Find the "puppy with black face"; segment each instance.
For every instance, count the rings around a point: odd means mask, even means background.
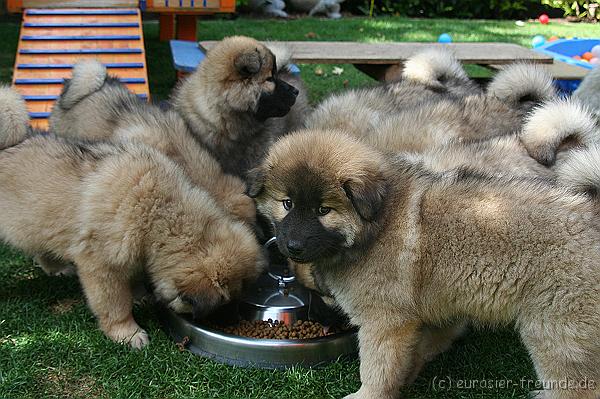
[[[386,189],[385,170],[371,160],[383,159],[381,155],[374,150],[363,152],[356,151],[354,162],[345,167],[344,173],[331,173],[329,164],[337,162],[330,155],[317,151],[321,144],[318,136],[313,135],[314,143],[289,148],[285,147],[286,141],[282,141],[276,148],[280,150],[284,146],[289,157],[277,157],[278,152],[272,152],[262,165],[249,173],[249,196],[257,198],[257,207],[262,214],[268,215],[277,238],[278,247],[283,254],[297,263],[306,263],[325,258],[334,257],[349,249],[366,245],[372,234],[372,224],[378,217]]]
[[[473,320],[478,324],[515,326],[532,358],[539,381],[574,381],[566,390],[558,387],[542,392],[540,397],[551,399],[600,399],[600,386],[584,382],[600,381],[600,309],[597,299],[600,295],[600,232],[596,224],[595,202],[539,180],[472,173],[435,173],[405,154],[387,156],[345,133],[322,130],[303,130],[282,138],[271,148],[264,162],[250,174],[249,194],[257,200],[257,209],[270,220],[275,230],[280,250],[300,265],[301,275],[313,281],[313,288],[329,293],[358,330],[361,388],[346,399],[398,399],[401,388],[412,381],[425,361],[446,348],[462,331],[464,321]]]
[[[205,59],[197,70],[181,83],[173,95],[173,105],[185,120],[195,135],[217,158],[226,172],[244,177],[247,171],[259,163],[272,143],[280,136],[301,126],[307,111],[306,92],[300,79],[292,75],[288,70],[290,59],[285,50],[274,47],[272,52],[267,46],[251,38],[237,36],[224,39],[208,51]]]

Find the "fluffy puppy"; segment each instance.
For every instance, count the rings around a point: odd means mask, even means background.
[[[324,129],[341,129],[357,137],[376,135],[388,141],[388,149],[395,151],[422,151],[436,145],[444,145],[454,139],[482,139],[516,133],[520,131],[525,115],[534,105],[555,97],[551,77],[539,66],[515,64],[496,76],[485,93],[476,88],[468,78],[458,61],[449,53],[433,49],[407,60],[402,80],[388,85],[352,91],[334,95],[319,105],[306,122],[306,127]]]
[[[582,196],[529,179],[500,179],[468,173],[445,175],[434,174],[402,157],[386,157],[371,147],[343,133],[318,130],[295,132],[279,140],[271,149],[263,164],[251,172],[250,194],[256,198],[258,210],[269,218],[276,232],[279,250],[297,263],[311,263],[318,286],[325,287],[359,330],[361,389],[347,398],[395,398],[411,376],[427,325],[445,327],[464,319],[492,325],[514,324],[530,354],[539,378],[548,383],[549,389],[540,393],[541,397],[555,399],[598,399],[600,395],[600,345],[598,338],[600,334],[600,234],[591,202]],[[559,381],[569,382],[566,388]]]
[[[141,101],[115,78],[107,75],[106,68],[95,59],[76,64],[73,70],[73,77],[66,82],[63,91],[50,116],[50,129],[54,134],[64,137],[94,141],[107,140],[116,141],[131,140],[151,146],[176,162],[183,170],[193,183],[210,193],[213,197],[227,212],[249,223],[255,223],[255,208],[253,202],[245,193],[246,188],[243,181],[232,175],[225,174],[216,159],[196,141],[179,115],[170,109],[165,111],[154,105]]]
[[[198,140],[205,144],[221,164],[226,172],[242,176],[251,168],[258,164],[271,144],[280,136],[300,126],[307,112],[306,94],[301,81],[288,72],[289,55],[275,55],[266,45],[247,37],[235,36],[224,39],[209,51],[197,71],[193,73],[176,88],[172,100],[174,107],[185,120]]]
[[[94,144],[71,141],[46,134],[34,135],[0,151],[0,240],[44,261],[42,265],[50,272],[57,272],[70,262],[75,264],[89,307],[97,318],[101,330],[112,340],[140,348],[148,344],[148,335],[132,317],[132,283],[139,274],[145,274],[154,287],[154,296],[178,313],[192,311],[197,315],[205,314],[239,294],[244,283],[257,277],[262,271],[262,253],[249,227],[225,214],[208,193],[192,185],[178,166],[156,150],[138,143]],[[7,143],[7,137],[14,138],[16,133],[1,130],[0,142]]]

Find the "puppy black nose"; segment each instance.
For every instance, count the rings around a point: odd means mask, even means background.
[[[287,249],[290,255],[299,255],[301,254],[303,250],[303,243],[297,240],[288,240],[287,245],[286,243]]]
[[[294,96],[297,96],[299,94],[299,90],[296,88],[292,86],[291,87],[292,90],[291,91]]]

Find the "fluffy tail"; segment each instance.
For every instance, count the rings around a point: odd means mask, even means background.
[[[0,150],[13,146],[24,140],[29,131],[29,117],[26,105],[21,95],[11,88],[6,86],[0,86]]]
[[[540,65],[519,63],[511,65],[497,74],[490,83],[487,89],[487,93],[512,106],[521,108],[524,104],[530,108],[535,104],[552,99],[556,97],[556,92],[552,82],[552,77]]]
[[[275,56],[276,60],[277,71],[280,71],[288,68],[291,63],[292,54],[291,49],[287,46],[281,43],[271,42],[264,43]]]
[[[520,137],[530,156],[545,165],[551,165],[555,162],[557,153],[563,143],[570,138],[576,145],[591,146],[597,139],[597,134],[593,118],[589,111],[577,101],[569,100],[554,100],[545,104],[530,114],[527,119]]]
[[[97,60],[86,60],[77,63],[73,69],[73,74],[71,79],[66,81],[58,103],[61,108],[65,110],[69,110],[80,101],[84,98],[100,89],[104,83],[107,77],[107,72],[105,67]]]
[[[404,65],[402,74],[403,78],[412,80],[432,86],[444,87],[447,80],[455,80],[468,82],[469,79],[461,64],[450,51],[442,48],[430,48],[419,53],[407,59]]]
[[[600,192],[600,145],[595,144],[587,148],[576,149],[570,152],[568,158],[558,164],[555,169],[559,183],[578,193],[590,194],[597,197]]]

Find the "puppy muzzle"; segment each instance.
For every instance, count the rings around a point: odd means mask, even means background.
[[[298,89],[282,80],[276,78],[275,83],[275,88],[272,93],[262,93],[260,97],[255,115],[260,120],[265,120],[274,117],[282,117],[288,114],[294,104],[299,93]]]

